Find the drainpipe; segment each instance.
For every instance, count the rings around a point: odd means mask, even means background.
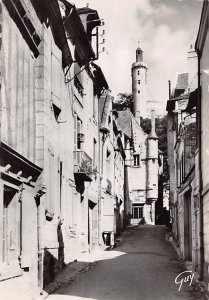
[[[40,289],[40,294],[43,294],[43,259],[42,242],[42,238],[41,221],[41,201],[40,197],[38,197],[36,198],[37,208],[37,233],[38,251],[38,285]]]
[[[197,140],[199,152],[198,150],[198,158],[199,178],[199,194],[200,214],[200,233],[199,231],[200,237],[200,280],[203,280],[203,274],[204,254],[204,238],[203,211],[203,201],[202,192],[203,188],[202,175],[202,143],[201,145],[202,139],[202,135],[201,114],[201,89],[200,78],[201,74],[200,65],[201,53],[197,49],[198,61],[198,93],[197,114],[197,132],[198,142]]]
[[[98,183],[98,244],[100,245],[102,244],[101,229],[101,173],[102,175],[101,166],[101,155],[103,158],[103,144],[101,145],[100,127],[100,118],[99,114],[100,110],[100,98],[98,98],[98,133],[99,149],[98,158],[99,156],[98,171],[98,176],[99,174]],[[102,150],[102,154],[101,152]],[[103,162],[103,159],[102,160]]]
[[[43,261],[44,255],[43,246],[42,242],[43,242],[42,230],[42,226],[43,210],[42,201],[41,197],[46,193],[46,189],[45,185],[42,185],[41,190],[40,188],[36,194],[35,198],[37,209],[37,237],[38,255],[38,286],[40,290],[40,293],[42,296],[43,292],[43,266],[44,262]]]
[[[171,82],[172,81],[168,80],[169,90],[169,101],[171,98]]]

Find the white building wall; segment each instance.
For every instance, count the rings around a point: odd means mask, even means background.
[[[207,32],[206,38],[203,50],[200,64],[201,74],[202,101],[201,105],[202,107],[202,112],[201,110],[202,118],[201,124],[202,128],[202,143],[201,147],[202,151],[202,169],[203,191],[203,202],[204,236],[204,247],[205,263],[209,264],[209,168],[205,166],[209,165],[209,157],[208,153],[209,145],[209,125],[208,121],[209,109],[209,100],[208,102],[209,94],[208,88],[209,84],[209,79],[207,71],[209,68],[209,59],[208,55],[209,47],[209,33]]]

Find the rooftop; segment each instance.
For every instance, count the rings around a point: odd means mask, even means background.
[[[178,74],[175,88],[174,89],[173,95],[174,97],[178,97],[181,94],[187,89],[188,85],[188,73],[184,72],[186,73],[182,73]]]
[[[132,137],[132,119],[133,115],[130,110],[125,110],[123,111],[118,111],[118,116],[117,123],[118,125],[126,136],[130,138]]]

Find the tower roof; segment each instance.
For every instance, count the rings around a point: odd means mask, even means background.
[[[138,51],[144,52],[143,51],[140,47],[139,47],[135,50]]]
[[[143,52],[141,48],[139,46],[136,50],[136,62],[143,62]]]

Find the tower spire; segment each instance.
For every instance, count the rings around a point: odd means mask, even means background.
[[[142,49],[138,46],[138,48],[136,50],[136,62],[143,62],[143,53]]]

